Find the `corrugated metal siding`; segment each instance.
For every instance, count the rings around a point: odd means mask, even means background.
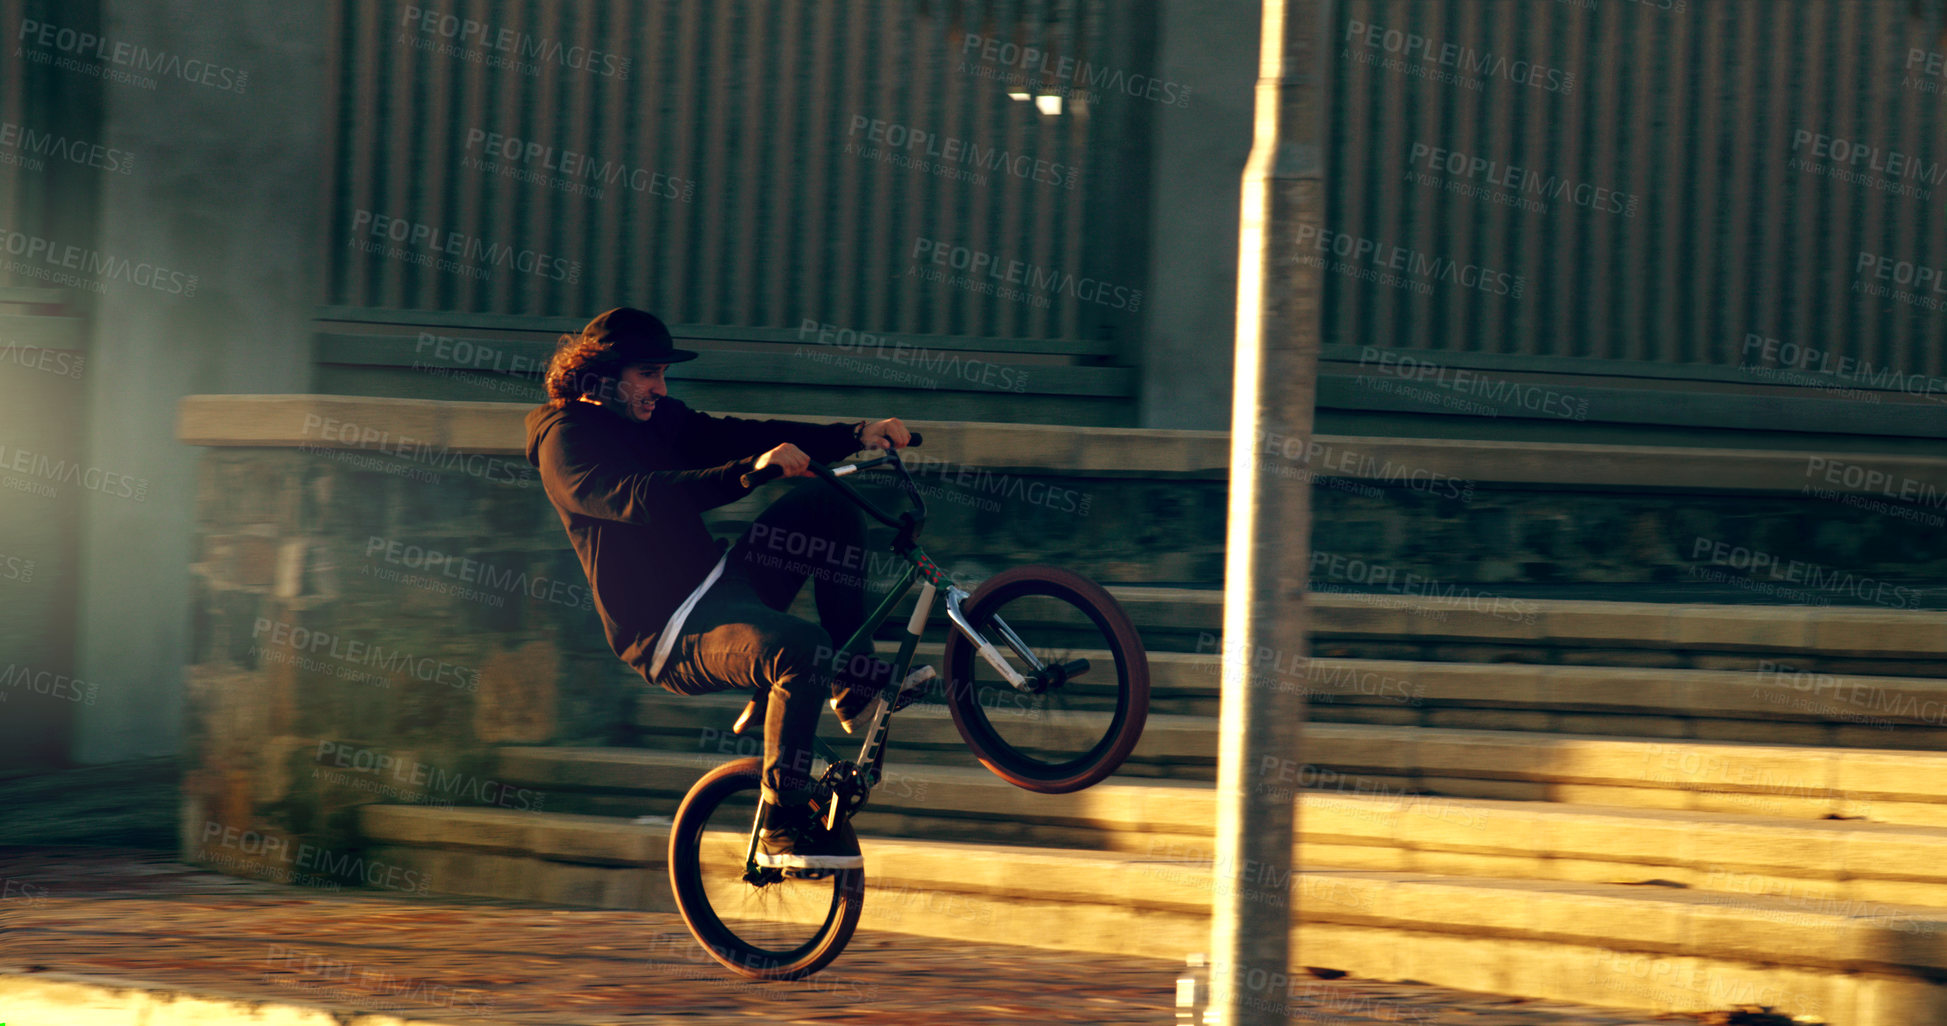
[[[1127,167],[1105,159],[1144,134],[1145,104],[1121,101],[1047,117],[961,66],[960,44],[968,32],[1129,68],[1144,37],[1110,21],[1153,18],[1152,5],[1094,0],[895,0],[834,4],[786,0],[530,2],[519,0],[434,0],[419,6],[537,39],[579,43],[630,57],[627,79],[550,66],[531,76],[412,46],[430,35],[402,23],[403,2],[342,3],[340,104],[331,210],[331,305],[581,316],[619,302],[647,306],[674,323],[794,327],[806,317],[868,331],[1057,339],[1128,337],[1137,316],[1059,294],[1045,307],[904,278],[920,236],[1141,289],[1144,254],[1124,242],[1116,220],[1144,216]],[[1073,191],[989,172],[986,184],[953,181],[845,153],[854,114],[1082,168]],[[499,269],[483,280],[353,248],[353,219],[361,209],[496,244],[554,254],[579,266],[575,282]],[[686,200],[611,185],[597,198],[464,167],[474,128],[693,182]]]
[[[1927,198],[1905,197],[1791,169],[1793,132],[1803,129],[1910,155],[1931,166],[1947,159],[1947,97],[1903,85],[1908,49],[1944,51],[1941,4],[1916,0],[1689,0],[1681,13],[1651,2],[1527,0],[1438,4],[1409,0],[1340,0],[1328,227],[1436,257],[1509,271],[1525,279],[1528,294],[1519,301],[1441,282],[1426,296],[1329,272],[1325,277],[1325,342],[1463,353],[1526,354],[1737,366],[1748,332],[1910,373],[1941,373],[1947,313],[1852,291],[1860,252],[1947,269],[1946,185],[1931,185]],[[1541,214],[1408,181],[1409,153],[1418,142],[1636,195],[1637,216],[1625,217],[1555,201]],[[1347,59],[1346,27],[1356,20],[1577,73],[1568,92],[1534,89],[1488,74],[1479,92]]]
[[[85,33],[100,33],[100,12],[97,0],[0,0],[0,24],[10,32],[5,55],[0,57],[0,120],[32,131],[58,136],[58,145],[99,143],[103,83],[100,78],[13,55],[20,42],[13,38],[24,19]],[[32,154],[18,146],[7,151],[11,159],[0,162],[0,210],[6,228],[66,245],[93,246],[100,178],[109,172],[71,162],[51,153]],[[44,289],[62,286],[0,265],[0,285]],[[30,39],[28,49],[48,55],[67,55],[59,50],[34,45]],[[86,295],[71,295],[71,302],[84,303]],[[48,269],[42,261],[28,261],[29,265]],[[30,158],[41,166],[23,166]]]

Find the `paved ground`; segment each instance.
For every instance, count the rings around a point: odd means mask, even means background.
[[[0,968],[122,977],[181,990],[447,1021],[522,1024],[598,1024],[672,1021],[705,1026],[738,1023],[984,1024],[1067,1022],[1156,1025],[1174,1022],[1174,985],[1181,963],[861,933],[835,965],[808,982],[760,984],[735,978],[704,958],[674,915],[518,905],[493,901],[402,896],[387,892],[333,892],[237,879],[182,866],[166,854],[142,849],[44,847],[0,849]],[[1344,979],[1309,983],[1292,1002],[1292,1021],[1304,1023],[1431,1023],[1479,1026],[1624,1026],[1697,1020],[1609,1012],[1408,984]]]

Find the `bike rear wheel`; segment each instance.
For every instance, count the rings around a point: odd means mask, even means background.
[[[796,979],[819,971],[840,954],[855,930],[862,906],[865,873],[860,869],[836,871],[821,879],[788,879],[776,870],[762,870],[756,883],[747,878],[746,855],[760,799],[760,760],[748,757],[718,766],[694,785],[678,809],[671,831],[668,865],[677,907],[690,931],[713,959],[741,976],[765,980]],[[836,838],[848,852],[858,852],[856,836],[848,822],[841,824]]]
[[[948,636],[944,655],[949,707],[958,730],[984,766],[1016,786],[1042,793],[1068,793],[1101,781],[1122,764],[1140,738],[1149,705],[1149,677],[1146,653],[1126,612],[1106,590],[1081,575],[1055,567],[1027,566],[1006,571],[985,581],[962,606],[967,618],[1017,672],[1029,677],[1035,668],[1021,648],[1045,666],[1088,666],[1071,676],[1061,675],[1037,694],[1017,690],[957,629]]]

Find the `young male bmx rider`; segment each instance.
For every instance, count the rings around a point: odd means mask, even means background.
[[[862,449],[905,446],[910,434],[898,419],[825,424],[709,416],[668,395],[664,370],[699,354],[675,348],[665,324],[648,312],[624,307],[603,312],[576,335],[563,335],[545,374],[546,403],[526,415],[527,451],[585,569],[611,650],[651,682],[683,696],[743,687],[764,692],[763,829],[760,835],[759,865],[796,871],[861,867],[860,856],[839,851],[809,813],[811,741],[827,695],[848,733],[888,681],[893,667],[879,660],[863,679],[833,678],[833,649],[861,626],[867,616],[859,560],[865,533],[862,514],[822,481],[802,482],[764,510],[733,547],[712,539],[700,514],[747,495],[739,476],[771,465],[788,477],[810,477],[809,461],[831,462]],[[784,612],[810,576],[820,625]]]

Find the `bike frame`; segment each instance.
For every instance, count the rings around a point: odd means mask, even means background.
[[[889,450],[885,456],[862,463],[829,468],[814,463],[811,470],[877,521],[898,530],[892,550],[910,563],[859,629],[839,647],[832,666],[837,669],[857,651],[870,651],[872,638],[917,584],[921,591],[893,660],[892,682],[905,681],[935,600],[944,591],[948,620],[1017,691],[1032,692],[1029,679],[1011,666],[998,648],[976,629],[960,607],[971,594],[960,587],[930,559],[914,538],[924,522],[925,506],[896,450]],[[861,806],[880,778],[893,704],[881,694],[853,767],[859,771],[862,790],[850,807]],[[889,515],[838,478],[884,465],[896,470],[913,509],[898,517]],[[992,625],[1005,644],[1037,673],[1045,668],[1042,662],[1012,629],[996,616]],[[814,752],[833,767],[845,762],[823,739],[813,736]],[[753,824],[746,865],[754,872],[762,808]],[[842,805],[835,794],[828,798],[826,827],[835,829]]]

